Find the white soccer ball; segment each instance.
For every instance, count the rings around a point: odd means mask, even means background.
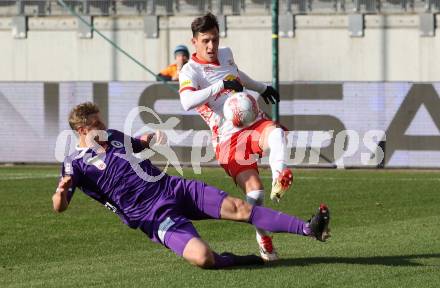
[[[223,112],[225,119],[231,121],[235,127],[244,127],[252,123],[256,119],[259,110],[257,102],[255,98],[245,92],[240,92],[234,94],[227,99],[224,104],[223,108]]]

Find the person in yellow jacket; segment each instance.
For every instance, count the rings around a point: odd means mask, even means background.
[[[175,59],[175,63],[171,64],[165,68],[161,70],[159,74],[158,75],[158,80],[174,81],[178,81],[179,73],[182,67],[188,62],[189,58],[189,52],[188,48],[184,45],[179,45],[175,48],[174,53]]]

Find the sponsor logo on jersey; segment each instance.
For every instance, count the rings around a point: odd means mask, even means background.
[[[101,171],[106,169],[106,165],[104,161],[103,160],[98,157],[100,156],[97,156],[90,158],[87,160],[87,164],[95,166],[97,169],[101,170]]]
[[[112,143],[110,144],[116,148],[121,148],[123,147],[123,143],[122,143],[119,141],[113,140],[109,143]]]
[[[158,236],[161,242],[164,243],[164,240],[166,232],[176,223],[169,217],[167,217],[164,221],[160,223],[158,230]]]
[[[224,79],[228,81],[231,81],[236,79],[237,77],[236,76],[232,74],[228,74]]]
[[[70,175],[72,174],[72,167],[71,163],[65,163],[65,167],[64,171],[65,169],[65,174]]]
[[[106,202],[104,206],[110,210],[111,211],[115,213],[117,213],[117,208],[113,205],[108,202]]]
[[[189,79],[187,80],[182,81],[180,86],[181,88],[189,86],[192,84],[192,80]]]

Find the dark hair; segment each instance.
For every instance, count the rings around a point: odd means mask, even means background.
[[[219,32],[219,25],[216,16],[209,12],[208,13],[202,16],[198,17],[194,19],[191,25],[192,32],[194,38],[199,32],[203,33],[212,29],[216,27]]]

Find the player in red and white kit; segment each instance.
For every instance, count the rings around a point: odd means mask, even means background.
[[[209,126],[212,132],[212,140],[217,159],[228,174],[245,193],[247,202],[253,205],[263,205],[264,197],[264,188],[258,172],[257,159],[250,158],[253,153],[260,157],[265,153],[269,153],[269,162],[273,176],[271,199],[279,200],[290,187],[293,179],[291,170],[286,167],[287,148],[284,130],[266,116],[264,112],[260,111],[255,121],[246,127],[237,127],[223,117],[223,107],[225,100],[235,92],[241,92],[244,88],[258,92],[267,104],[279,102],[279,94],[270,86],[253,80],[237,68],[230,48],[219,48],[219,29],[216,17],[210,13],[201,17],[196,18],[192,23],[191,27],[193,34],[192,42],[196,50],[189,61],[182,69],[179,75],[181,104],[185,110],[196,109],[203,119]],[[257,241],[260,247],[260,253],[263,259],[270,261],[279,259],[272,243],[272,239],[265,230],[257,229]]]

